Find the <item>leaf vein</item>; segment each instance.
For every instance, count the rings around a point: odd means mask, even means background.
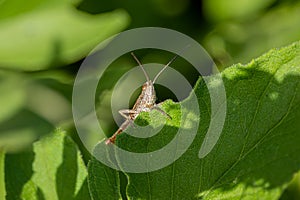
[[[298,87],[296,87],[294,94],[290,102],[289,107],[287,110],[287,111],[279,121],[272,126],[262,138],[255,144],[241,157],[240,157],[226,170],[224,172],[214,183],[208,191],[205,196],[207,196],[212,190],[212,189],[216,187],[217,183],[219,183],[222,178],[223,178],[244,158],[256,148],[267,136],[281,124],[288,115],[292,107],[294,100],[296,96]],[[299,85],[299,82],[298,83]]]

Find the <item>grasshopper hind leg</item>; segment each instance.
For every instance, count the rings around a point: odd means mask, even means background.
[[[115,143],[116,137],[118,135],[124,131],[127,127],[129,125],[133,125],[134,127],[133,118],[130,116],[134,114],[139,114],[136,111],[128,109],[123,109],[118,111],[120,115],[126,119],[126,120],[112,136],[108,139],[107,139],[105,143],[108,144]]]

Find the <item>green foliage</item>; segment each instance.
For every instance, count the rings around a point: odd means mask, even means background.
[[[260,11],[271,5],[276,0],[269,0],[263,1],[255,0],[251,1],[243,0],[204,0],[203,4],[204,4],[205,9],[206,13],[211,19],[212,20],[218,21],[230,19],[235,19],[242,20],[251,16],[254,14],[256,14]]]
[[[6,192],[5,187],[4,180],[5,182],[4,171],[4,159],[5,155],[3,151],[0,151],[0,199],[5,199]]]
[[[291,182],[288,187],[282,195],[280,199],[281,200],[282,200],[299,199],[300,197],[300,173],[298,172],[294,177],[292,181]]]
[[[210,101],[208,91],[203,81],[199,81],[195,87],[195,91],[199,98],[199,104],[201,112],[201,121],[197,136],[192,144],[183,156],[167,167],[153,172],[145,173],[125,173],[128,178],[127,194],[130,199],[254,199],[259,196],[260,199],[278,199],[295,172],[299,170],[300,160],[298,155],[300,138],[299,134],[300,126],[298,122],[300,117],[299,103],[300,99],[299,87],[300,75],[300,43],[298,42],[290,46],[280,49],[275,49],[246,65],[235,65],[221,72],[227,93],[227,116],[223,131],[218,142],[212,151],[204,159],[199,159],[198,154],[210,121]],[[118,173],[102,164],[94,158],[89,165],[89,180],[91,195],[96,199],[113,199],[120,196]],[[174,118],[172,123],[167,125],[157,136],[137,141],[124,134],[117,137],[117,143],[120,147],[133,152],[146,152],[158,149],[167,144],[176,135],[176,128],[180,123],[180,118]],[[167,110],[172,106],[171,112],[175,113],[179,111],[177,106],[169,102],[165,105]],[[192,112],[194,110],[183,110],[183,114]],[[162,122],[158,121],[151,122],[155,126]],[[137,119],[148,120],[144,115]],[[115,158],[110,158],[118,160],[118,154]],[[139,134],[148,134],[144,131]]]
[[[120,199],[121,196],[120,191],[120,185],[119,172],[116,171],[106,166],[101,164],[95,160],[94,160],[89,163],[89,165],[88,169],[89,175],[88,182],[92,198],[95,199]]]
[[[69,77],[62,73],[48,73],[48,75],[43,75],[42,73],[29,76],[23,73],[18,73],[4,70],[0,70],[0,101],[1,105],[0,110],[0,149],[5,149],[6,152],[14,152],[19,151],[31,144],[41,136],[48,134],[54,130],[54,123],[61,122],[70,118],[71,115],[69,103],[64,96],[71,96],[65,90],[71,90]],[[52,81],[49,81],[49,76],[51,76]],[[60,94],[61,90],[64,94]]]
[[[0,2],[0,78],[0,148],[10,152],[20,151],[43,135],[48,134],[53,131],[54,127],[58,126],[71,120],[71,107],[70,103],[72,90],[73,75],[68,74],[64,71],[39,71],[47,69],[59,67],[74,63],[88,54],[98,43],[121,30],[127,25],[129,20],[126,12],[120,9],[112,12],[96,15],[92,15],[79,11],[75,6],[80,2],[70,1],[38,1],[34,0],[28,1],[13,0]],[[40,70],[34,73],[24,73],[18,71],[34,71]]]
[[[6,199],[10,200],[21,199],[49,199],[53,200],[58,199],[90,199],[87,184],[87,171],[77,147],[73,141],[62,131],[58,130],[52,134],[47,136],[35,143],[32,148],[25,152],[17,154],[6,154],[5,159],[5,171]]]
[[[157,199],[299,199],[299,129],[299,97],[300,50],[299,42],[283,49],[275,49],[253,61],[251,59],[274,47],[284,46],[300,40],[300,3],[295,0],[269,0],[265,1],[227,0],[205,0],[201,1],[183,0],[153,0],[135,1],[113,0],[109,1],[89,0],[0,0],[0,199],[44,199],[49,200],[64,199]],[[196,138],[185,154],[169,166],[153,172],[137,174],[118,172],[100,163],[89,155],[78,137],[73,123],[71,110],[72,90],[74,78],[83,58],[101,41],[125,29],[147,26],[156,26],[174,29],[192,37],[205,47],[221,70],[226,89],[227,99],[227,114],[224,129],[218,142],[211,152],[204,159],[199,159],[198,154],[211,118],[210,99],[206,85],[201,79],[195,84],[198,75],[190,71],[187,62],[180,58],[173,63],[172,67],[188,78],[194,87],[200,107],[200,124]],[[163,105],[165,110],[173,117],[166,124],[159,134],[147,139],[137,139],[124,134],[118,136],[117,145],[127,150],[135,152],[148,152],[162,148],[175,136],[178,128],[187,128],[196,117],[191,109],[180,111],[178,102],[166,101]],[[111,96],[114,85],[123,74],[136,64],[127,54],[113,62],[105,72],[97,91],[95,102],[99,122],[107,134],[115,132],[116,127],[111,114]],[[143,63],[153,62],[167,63],[172,55],[168,52],[151,49],[135,51]],[[134,123],[159,127],[165,118],[156,111],[150,113],[142,113]],[[156,87],[159,100],[170,98],[170,94]],[[180,126],[180,116],[189,114],[190,118],[185,120],[187,126]],[[250,63],[246,65],[238,64],[228,68],[232,63]],[[109,159],[121,159],[117,154]],[[54,130],[58,127],[68,131]],[[187,99],[180,103],[187,103],[191,100]],[[94,145],[95,138],[89,138]],[[130,131],[138,132],[130,126]],[[213,76],[208,78],[214,83]],[[133,94],[131,100],[136,100]]]
[[[249,62],[252,58],[260,55],[268,49],[287,45],[300,39],[300,32],[299,21],[294,19],[300,19],[300,3],[288,5],[283,5],[279,7],[275,7],[267,12],[263,13],[261,17],[249,16],[254,18],[251,20],[233,20],[221,21],[210,34],[206,36],[205,41],[206,46],[210,52],[223,66],[227,66],[231,63],[244,62]],[[231,13],[236,13],[231,10],[227,9]],[[262,3],[267,1],[258,1]]]
[[[32,0],[33,1],[5,1],[0,8],[7,12],[0,12],[0,44],[0,65],[7,68],[12,68],[26,70],[38,70],[72,63],[82,58],[96,46],[101,41],[123,29],[128,24],[128,17],[125,11],[119,10],[104,14],[96,15],[90,15],[76,10],[70,1],[49,1],[39,2]],[[20,10],[14,10],[16,2],[20,3],[21,5],[25,4],[24,8]]]

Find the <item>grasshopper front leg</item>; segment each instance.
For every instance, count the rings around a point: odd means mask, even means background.
[[[120,115],[126,119],[127,120],[129,120],[129,123],[134,126],[133,119],[134,121],[135,117],[131,117],[131,115],[137,115],[138,113],[137,111],[129,109],[123,109],[118,111]]]
[[[155,110],[154,109],[158,111],[165,116],[170,119],[172,119],[172,117],[158,106],[162,104],[155,104],[151,109],[151,110]]]

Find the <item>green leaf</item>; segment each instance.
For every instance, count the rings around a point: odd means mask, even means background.
[[[271,48],[285,46],[300,39],[300,26],[298,26],[300,17],[300,2],[292,4],[281,4],[265,12],[258,18],[254,20],[250,20],[243,22],[237,21],[233,21],[221,23],[205,38],[205,45],[211,55],[225,67],[238,62],[249,62],[252,58],[260,55]],[[282,31],[282,30],[284,30],[284,35]]]
[[[271,5],[276,1],[274,0],[269,0],[263,1],[255,0],[251,1],[245,0],[204,0],[203,3],[205,14],[211,19],[217,21],[222,20],[235,19],[240,20],[244,18],[249,18],[255,16],[254,13],[255,14],[262,10]]]
[[[21,197],[22,191],[26,184],[28,189],[32,189],[31,195],[30,196],[34,197],[36,191],[35,186],[30,179],[33,173],[32,166],[32,164],[34,160],[34,153],[32,149],[28,149],[30,150],[17,154],[6,154],[5,159],[5,176],[6,196],[7,194],[6,199],[9,200],[20,199]],[[28,188],[28,187],[31,183],[32,186]],[[37,198],[33,198],[31,199],[35,199]]]
[[[66,84],[62,83],[61,79],[67,81],[66,77],[61,73],[48,73],[46,72],[36,73],[32,76],[22,73],[17,73],[6,70],[0,70],[0,134],[0,149],[4,148],[7,152],[18,151],[30,145],[41,136],[50,133],[54,130],[54,124],[62,123],[71,119],[71,108],[70,103],[62,95],[58,93],[56,89],[50,87],[57,87],[65,94],[67,98],[71,96],[71,92],[69,95],[63,91],[71,89],[71,84]],[[47,78],[50,76],[54,77],[54,79]]]
[[[299,122],[300,116],[300,84],[300,43],[297,42],[287,47],[273,50],[246,65],[237,64],[227,69],[221,73],[227,94],[227,111],[225,124],[221,135],[217,143],[212,150],[206,157],[199,159],[198,155],[210,122],[212,114],[210,108],[210,99],[207,87],[220,87],[214,76],[208,77],[212,84],[206,85],[201,78],[195,86],[200,110],[200,122],[197,135],[187,151],[177,160],[167,167],[147,173],[125,173],[128,178],[127,195],[129,199],[263,199],[274,199],[279,198],[282,192],[292,178],[293,174],[300,169],[299,145],[300,141],[300,126]],[[117,139],[117,146],[132,152],[150,152],[164,147],[175,135],[178,127],[180,127],[179,106],[169,101],[164,104],[165,108],[172,117],[172,121],[167,123],[160,133],[150,138],[138,140],[126,134],[121,134]],[[118,182],[115,170],[111,169],[94,158],[90,161],[89,179],[91,194],[95,199],[106,199],[107,193],[114,195],[118,194],[117,187]],[[146,114],[141,114],[137,120],[145,124],[150,123],[149,119]],[[197,116],[185,119],[184,124],[193,123]],[[182,115],[194,113],[193,109],[181,111]],[[150,125],[156,126],[161,124],[160,120],[153,120]],[[98,153],[102,143],[95,148],[94,156]],[[109,158],[119,160],[119,154]],[[141,131],[142,136],[150,133]],[[160,114],[151,112],[158,118]],[[159,163],[166,158],[162,157]],[[189,98],[183,102],[188,103]],[[181,149],[174,149],[175,152]]]
[[[35,141],[40,137],[44,135],[49,134],[54,129],[53,125],[35,113],[25,108],[23,108],[13,116],[5,120],[0,122],[0,147],[8,151],[12,152],[19,151],[27,147]]]
[[[280,198],[280,200],[284,200],[299,199],[300,197],[300,174],[298,171],[298,173],[294,175],[293,179],[290,183],[288,187],[286,188],[284,192]]]
[[[0,65],[3,67],[27,70],[38,70],[75,62],[87,55],[99,42],[120,31],[126,27],[128,23],[128,16],[126,12],[122,10],[118,10],[104,14],[92,15],[78,11],[69,1],[46,1],[42,3],[33,0],[28,2],[21,1],[18,5],[15,0],[10,3],[4,2],[0,7],[4,10],[3,6],[8,7],[8,11],[4,12],[5,19],[0,20],[0,44]],[[20,8],[21,6],[21,11],[14,11],[15,7]],[[23,4],[28,4],[23,10]]]
[[[4,169],[4,162],[5,154],[3,150],[1,150],[0,153],[0,199],[5,199],[6,192],[5,188],[5,184]]]
[[[26,98],[25,86],[27,85],[27,82],[22,79],[23,77],[19,75],[13,73],[5,72],[1,70],[0,73],[0,106],[1,104],[0,111],[1,115],[0,116],[0,122],[1,122],[10,118],[11,117],[24,106]]]
[[[94,199],[103,199],[112,200],[119,199],[121,198],[120,189],[119,173],[111,168],[104,165],[94,158],[93,157],[91,162],[89,162],[88,169],[88,181],[90,192],[93,200]]]
[[[7,195],[7,199],[44,199],[48,200],[63,199],[90,199],[86,180],[87,172],[79,151],[74,142],[62,131],[56,131],[56,132],[45,137],[33,145],[33,148],[25,152],[17,154],[7,154],[5,160],[5,176]]]

